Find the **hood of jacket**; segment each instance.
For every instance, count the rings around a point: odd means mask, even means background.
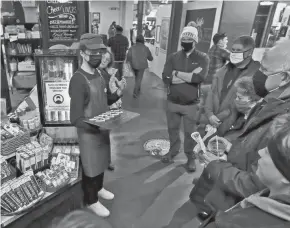
[[[266,196],[270,195],[269,194],[269,190],[267,189],[255,194],[254,194],[243,200],[239,205],[243,208],[247,208],[255,206],[261,210],[266,212],[274,216],[287,221],[290,222],[290,196],[288,195],[278,195],[274,197],[271,198]]]

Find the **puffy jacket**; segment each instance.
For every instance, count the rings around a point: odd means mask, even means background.
[[[127,61],[131,63],[132,68],[138,70],[142,70],[148,68],[148,60],[151,61],[153,60],[153,56],[152,56],[151,52],[147,46],[141,43],[137,43],[131,47],[130,48],[127,55]]]
[[[264,190],[256,194],[252,195],[241,202],[226,212],[219,212],[215,217],[215,221],[211,223],[206,226],[203,225],[202,227],[211,228],[286,228],[290,227],[290,195],[279,195],[272,198],[268,197],[270,191]]]

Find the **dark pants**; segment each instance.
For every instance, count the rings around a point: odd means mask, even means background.
[[[118,62],[114,62],[114,66],[117,70],[118,68],[119,76],[118,80],[121,80],[123,75],[123,62],[119,61]]]
[[[135,77],[135,85],[134,90],[133,92],[134,96],[139,96],[140,94],[142,81],[145,69],[141,69],[139,70],[133,69]]]
[[[90,205],[95,203],[98,202],[98,193],[103,187],[104,173],[102,173],[95,177],[89,177],[84,174],[84,172],[83,171],[82,178],[82,186],[84,194],[84,204],[86,205]]]
[[[196,129],[196,117],[199,108],[198,104],[188,105],[181,105],[177,104],[167,101],[167,110],[166,110],[168,130],[170,143],[170,150],[168,154],[170,156],[175,155],[179,152],[181,144],[180,135],[180,130],[181,120],[183,120],[184,132],[184,151],[188,159],[195,159],[195,155],[193,152],[194,141],[191,137],[191,135]]]

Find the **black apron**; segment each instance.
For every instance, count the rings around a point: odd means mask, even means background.
[[[109,131],[105,130],[101,130],[98,132],[92,132],[79,128],[77,129],[78,135],[81,161],[82,161],[83,170],[86,176],[90,177],[94,177],[104,172],[108,168],[110,161],[110,142]],[[98,71],[100,75],[90,81],[80,72],[86,80],[90,89],[90,97],[88,105],[85,107],[84,114],[85,118],[91,118],[108,111],[107,98],[107,90],[105,81],[102,76],[100,71]]]

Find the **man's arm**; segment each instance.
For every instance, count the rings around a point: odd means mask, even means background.
[[[250,195],[262,190],[266,188],[260,181],[258,177],[254,173],[250,172],[243,171],[236,168],[230,163],[227,163],[220,173],[218,182],[217,182],[220,187],[224,191],[243,198],[250,196]]]
[[[201,58],[200,62],[200,68],[199,66],[196,70],[193,70],[193,72],[185,73],[187,72],[178,72],[178,74],[176,76],[188,83],[195,83],[199,84],[203,82],[205,79],[208,73],[209,65],[209,57],[205,54],[199,57]],[[201,70],[198,70],[199,67]]]
[[[125,47],[126,52],[127,51],[129,47],[129,42],[127,37],[126,36]]]
[[[173,54],[171,54],[166,61],[166,63],[165,63],[162,75],[162,79],[163,81],[166,85],[170,85],[172,83],[173,75],[172,76],[173,69],[172,62]]]

